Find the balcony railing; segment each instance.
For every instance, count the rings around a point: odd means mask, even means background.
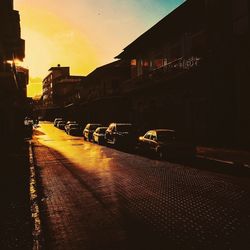
[[[192,57],[188,58],[181,57],[159,68],[152,70],[134,78],[126,81],[121,84],[121,91],[126,93],[140,88],[144,85],[144,87],[151,84],[156,81],[163,80],[167,80],[180,74],[184,73],[193,68],[199,66],[200,62],[201,62],[201,58],[196,57]]]

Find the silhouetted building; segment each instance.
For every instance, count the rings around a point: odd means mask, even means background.
[[[13,10],[13,0],[0,0],[0,61],[1,61],[12,60],[13,58],[21,60],[24,58],[24,54],[25,48],[24,50],[25,43],[24,45],[24,40],[20,38],[20,21],[19,12],[15,10]]]
[[[106,64],[97,68],[89,74],[85,78],[78,87],[74,93],[71,99],[71,103],[68,104],[67,108],[67,112],[68,116],[73,115],[79,120],[85,121],[85,123],[92,121],[97,121],[107,123],[112,119],[116,119],[117,118],[121,119],[124,115],[124,111],[126,111],[125,102],[122,97],[120,89],[120,84],[129,78],[129,64],[123,61],[118,60],[111,63]]]
[[[188,0],[126,47],[123,52],[116,57],[122,60],[131,62],[131,79],[121,84],[121,89],[128,97],[131,107],[131,120],[139,124],[145,124],[145,127],[163,127],[173,128],[200,143],[206,143],[245,146],[250,145],[250,135],[249,131],[250,123],[250,100],[246,93],[250,92],[249,79],[249,0],[222,0],[218,1],[210,0]]]
[[[79,87],[79,86],[85,77],[81,76],[68,76],[66,77],[61,79],[57,81],[57,82],[54,89],[54,97],[55,101],[59,106],[64,107],[68,104],[68,101],[69,97],[70,97],[75,94],[75,93]]]
[[[16,68],[15,64],[15,60],[23,60],[25,51],[24,42],[20,37],[20,20],[18,11],[13,10],[13,1],[9,0],[0,0],[0,84],[1,82],[0,91],[0,111],[1,115],[0,120],[0,132],[2,143],[5,147],[5,148],[17,146],[23,139],[23,126],[26,104],[26,86],[28,82],[28,71],[24,69],[20,70],[22,68]]]
[[[29,70],[25,68],[20,66],[16,66],[17,79],[18,85],[19,88],[22,93],[24,99],[25,98],[27,97],[27,86],[29,82]]]
[[[85,80],[83,83],[80,94],[81,102],[86,103],[92,102],[103,98],[112,97],[121,95],[120,90],[120,83],[129,78],[129,65],[119,60],[114,62],[106,64],[97,68],[93,71],[87,75]]]

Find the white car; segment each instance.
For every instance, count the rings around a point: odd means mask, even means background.
[[[105,144],[105,132],[107,128],[108,127],[98,127],[93,134],[93,141],[96,143],[101,144]]]
[[[86,140],[90,141],[94,138],[92,138],[93,134],[96,129],[97,128],[103,126],[100,124],[92,123],[88,123],[90,124],[87,124],[83,131],[83,136],[84,140]]]
[[[55,118],[54,121],[54,126],[56,127],[58,122],[61,121],[63,121],[63,118]]]

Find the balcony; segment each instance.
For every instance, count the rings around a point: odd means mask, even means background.
[[[12,60],[14,56],[14,58],[19,60],[22,61],[25,55],[25,41],[22,39],[7,39],[3,42],[3,46],[5,54],[5,58],[8,60]]]
[[[137,77],[123,82],[124,83],[121,83],[120,89],[122,93],[128,93],[152,86],[153,84],[157,84],[159,82],[167,81],[177,77],[188,72],[189,71],[199,66],[201,62],[201,58],[194,57],[186,58],[181,57],[159,68],[152,70]]]

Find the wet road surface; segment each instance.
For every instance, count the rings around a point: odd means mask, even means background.
[[[155,160],[84,141],[82,137],[69,136],[63,131],[56,128],[51,123],[45,123],[36,129],[33,141],[36,163],[40,176],[40,182],[42,189],[42,210],[46,244],[46,249],[205,249],[248,249],[250,230],[250,183],[248,177],[238,177],[231,175],[222,174],[185,165]]]

